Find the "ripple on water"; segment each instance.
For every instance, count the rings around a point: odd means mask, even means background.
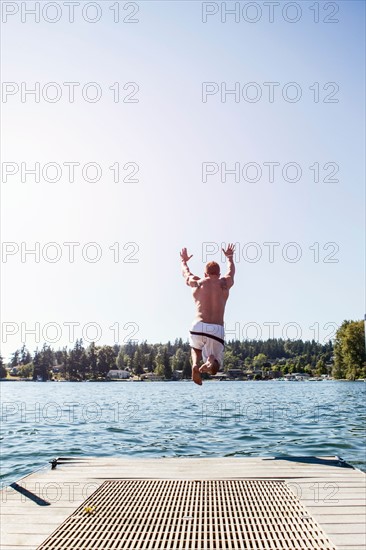
[[[27,410],[33,411],[36,403],[40,403],[44,414],[39,422],[35,422],[30,413],[25,419],[19,414],[8,415],[2,425],[2,479],[8,483],[47,463],[51,459],[58,456],[104,456],[145,457],[180,456],[191,457],[216,456],[266,456],[291,455],[313,456],[337,455],[365,470],[365,384],[347,382],[297,383],[249,383],[229,382],[224,384],[208,383],[199,388],[189,383],[126,384],[122,393],[120,384],[36,384],[20,382],[16,384],[2,384],[2,400],[27,404]],[[49,416],[51,410],[60,412],[62,416],[56,420]],[[76,403],[72,417],[67,403]],[[95,409],[102,411],[99,420],[92,414]]]

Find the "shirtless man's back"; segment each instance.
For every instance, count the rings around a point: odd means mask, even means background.
[[[188,286],[192,287],[192,292],[196,307],[196,316],[190,331],[190,340],[192,359],[192,378],[195,383],[202,385],[201,372],[216,374],[223,360],[224,344],[224,315],[225,307],[229,294],[229,290],[234,283],[235,267],[233,261],[234,247],[231,243],[224,252],[228,262],[228,271],[224,277],[220,277],[220,266],[215,262],[208,262],[203,279],[190,273],[187,263],[192,256],[188,256],[187,249],[183,248],[181,252],[182,266],[182,272]],[[204,364],[199,366],[203,357]]]

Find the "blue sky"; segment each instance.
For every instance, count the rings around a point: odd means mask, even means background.
[[[203,251],[221,249],[221,243],[238,242],[237,277],[227,305],[226,322],[228,337],[269,337],[269,323],[275,336],[327,339],[344,319],[363,318],[364,212],[364,18],[365,4],[357,1],[319,3],[319,23],[314,23],[313,2],[298,2],[302,15],[297,23],[288,23],[281,12],[287,3],[282,1],[271,24],[263,2],[256,2],[263,14],[257,24],[244,21],[242,11],[247,2],[240,2],[241,16],[237,24],[231,16],[221,23],[220,3],[210,3],[219,12],[202,23],[202,2],[138,2],[137,23],[113,23],[112,1],[97,2],[102,14],[99,22],[87,23],[76,8],[74,23],[70,23],[64,2],[59,2],[60,21],[51,23],[40,12],[40,23],[19,10],[2,24],[2,82],[33,88],[37,82],[48,98],[57,90],[46,85],[54,81],[62,92],[59,102],[50,102],[41,95],[38,104],[30,94],[23,103],[19,91],[2,102],[2,151],[3,173],[15,165],[19,170],[2,183],[2,240],[5,245],[2,256],[2,353],[6,357],[24,342],[31,351],[46,341],[56,348],[73,345],[67,326],[75,322],[75,337],[93,338],[93,326],[100,326],[98,344],[124,343],[132,332],[135,339],[162,342],[185,336],[194,317],[193,301],[180,273],[179,250],[185,245],[192,254],[191,270],[202,274],[206,260],[222,261],[219,252],[204,257]],[[256,182],[228,175],[224,183],[219,172],[202,181],[202,163],[228,167],[259,166],[263,176]],[[41,177],[38,184],[29,173],[21,182],[21,162],[29,169],[36,164],[57,163],[61,168],[61,179],[55,183]],[[202,86],[207,81],[220,91],[239,86],[240,96],[227,95],[223,102],[219,92],[202,101]],[[114,182],[110,166],[119,163],[123,177],[138,165],[137,182]],[[135,103],[114,102],[111,87],[118,81],[122,98],[138,85]],[[103,94],[99,102],[87,102],[80,91],[94,81]],[[286,181],[281,174],[286,164],[295,162],[303,174],[298,182]],[[81,170],[88,162],[101,167],[100,181],[87,181]],[[93,241],[102,255],[98,262],[87,261],[80,250]],[[30,254],[22,261],[21,248],[34,248],[36,241],[44,252],[38,264]],[[293,82],[302,95],[298,102],[283,99],[287,84]],[[66,163],[78,162],[74,183],[69,181]],[[65,242],[80,243],[71,264]],[[66,82],[76,82],[74,103],[68,101]],[[253,82],[263,95],[258,102],[250,102],[254,88],[245,85]],[[40,342],[23,330],[33,328],[39,322]],[[268,181],[268,163],[277,163],[274,182]],[[268,82],[276,82],[274,101],[268,101]],[[58,262],[47,261],[47,249],[50,255],[57,250],[62,253]],[[123,2],[119,2],[123,18],[132,10]],[[115,243],[119,243],[121,261],[114,262]],[[323,181],[337,167],[336,182]],[[274,243],[274,262],[269,261],[269,244]],[[319,182],[314,181],[315,163],[319,163]],[[338,23],[324,23],[325,18],[339,18]],[[319,102],[314,101],[315,86],[319,86]],[[84,254],[98,250],[91,244]],[[291,261],[295,253],[302,256],[297,262]],[[290,167],[287,180],[296,177]],[[324,103],[327,96],[339,102]],[[289,86],[289,99],[296,88]],[[258,252],[258,262],[251,261]],[[340,11],[331,15],[334,6]]]

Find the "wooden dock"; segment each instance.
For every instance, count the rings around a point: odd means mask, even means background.
[[[332,544],[329,548],[340,550],[366,550],[366,474],[351,467],[336,457],[311,458],[307,457],[255,458],[181,458],[127,459],[114,457],[70,458],[59,458],[56,468],[52,469],[50,465],[27,476],[1,491],[1,533],[0,550],[33,550],[42,544],[82,503],[108,480],[190,480],[203,483],[207,480],[244,480],[275,481],[282,482],[295,496],[299,503],[322,530]],[[216,530],[224,529],[223,520],[215,518]],[[130,549],[137,550],[156,547],[147,545]],[[263,548],[272,548],[268,542]],[[230,545],[226,548],[237,548]]]

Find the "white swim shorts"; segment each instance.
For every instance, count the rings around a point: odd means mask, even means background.
[[[203,323],[205,322],[195,322],[192,326],[190,330],[189,343],[191,347],[201,350],[204,361],[206,361],[209,355],[214,355],[221,367],[223,363],[224,345],[224,328],[222,325]]]

